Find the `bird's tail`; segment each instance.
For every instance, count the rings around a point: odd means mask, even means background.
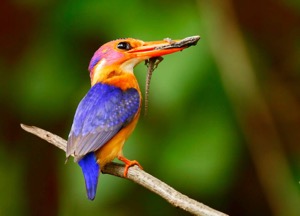
[[[98,179],[100,172],[100,166],[97,162],[96,156],[95,156],[94,152],[91,152],[83,157],[78,163],[80,166],[82,170],[84,176],[86,188],[87,195],[88,199],[93,200],[94,200],[96,193],[98,181]]]

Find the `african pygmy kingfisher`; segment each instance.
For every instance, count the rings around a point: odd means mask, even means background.
[[[180,42],[184,41],[166,39],[161,41],[146,42],[132,38],[120,39],[109,42],[100,47],[94,54],[90,62],[88,69],[90,74],[91,88],[81,101],[77,108],[68,140],[66,154],[67,158],[72,155],[80,166],[84,176],[88,199],[92,200],[95,198],[99,175],[102,168],[116,157],[125,163],[125,169],[124,176],[126,176],[129,167],[136,164],[139,165],[137,161],[132,161],[125,158],[122,152],[123,146],[126,140],[133,131],[137,123],[140,114],[142,98],[140,89],[136,78],[133,72],[133,68],[139,63],[150,58],[158,57],[180,51],[196,43],[199,38],[192,44]]]

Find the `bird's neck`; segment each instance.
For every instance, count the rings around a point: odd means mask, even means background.
[[[95,77],[94,75],[91,80],[92,86],[100,82],[106,84],[112,85],[120,88],[123,90],[125,90],[129,88],[134,88],[139,90],[139,86],[137,81],[136,78],[132,72],[125,72],[121,70],[111,69],[110,70],[102,71],[101,72],[99,75]]]

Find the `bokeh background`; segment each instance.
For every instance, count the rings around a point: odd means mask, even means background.
[[[134,1],[112,0],[108,1],[92,0],[81,1],[77,0],[69,1],[3,0],[0,7],[0,87],[1,108],[0,135],[0,215],[110,215],[114,216],[141,215],[188,215],[183,211],[173,207],[161,198],[132,182],[107,175],[100,176],[97,197],[93,202],[87,200],[83,177],[79,167],[70,160],[65,166],[65,156],[63,152],[42,140],[21,130],[19,123],[38,126],[66,138],[68,134],[77,105],[90,87],[87,66],[94,52],[101,44],[117,38],[132,37],[144,40],[159,40],[167,37],[177,39],[193,35],[202,35],[198,45],[165,58],[153,75],[150,91],[149,113],[147,117],[142,116],[134,133],[125,145],[124,153],[129,158],[138,160],[146,171],[169,184],[181,192],[216,209],[232,215],[279,215],[292,216],[300,214],[300,147],[299,143],[300,137],[300,2],[296,0],[221,0],[178,1],[170,0]],[[142,63],[134,70],[143,90],[145,85],[146,67]]]

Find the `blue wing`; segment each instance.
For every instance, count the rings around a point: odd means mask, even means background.
[[[100,83],[98,83],[93,86],[82,100],[77,108],[68,141],[66,154],[68,158],[72,153],[75,157],[75,161],[77,161],[90,152],[96,151],[108,141],[123,127],[130,122],[138,111],[140,104],[140,96],[137,90],[133,88],[130,88],[123,92],[120,88],[111,85]]]

